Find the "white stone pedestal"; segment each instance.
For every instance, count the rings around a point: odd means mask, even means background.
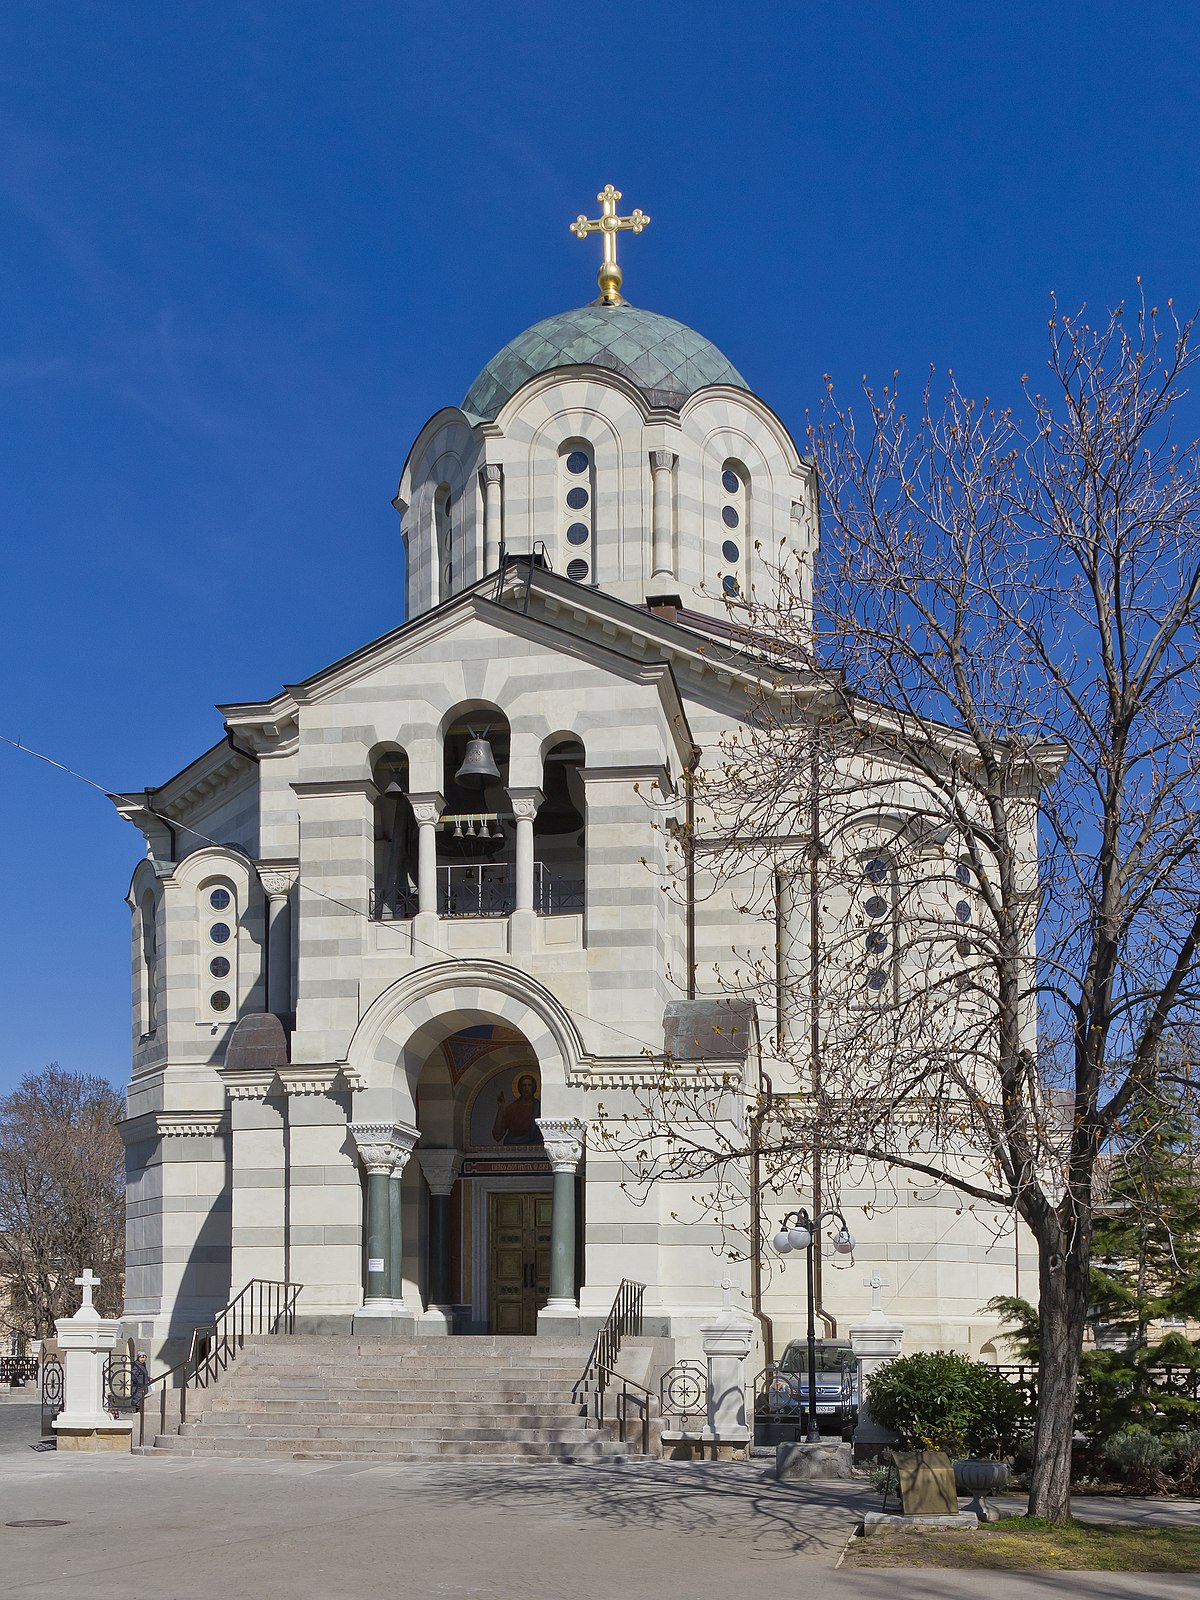
[[[706,1442],[743,1449],[749,1445],[751,1436],[746,1400],[747,1362],[752,1349],[756,1324],[749,1314],[731,1305],[727,1305],[700,1326],[703,1351],[708,1360],[707,1421],[702,1434]]]
[[[84,1288],[84,1301],[76,1315],[56,1320],[57,1337],[64,1370],[64,1409],[53,1421],[59,1451],[130,1451],[134,1423],[132,1417],[113,1419],[105,1408],[104,1364],[116,1345],[119,1323],[117,1319],[102,1319],[92,1302],[92,1290],[98,1282],[89,1269],[76,1282]]]
[[[894,1442],[894,1435],[874,1422],[865,1401],[867,1380],[882,1364],[901,1355],[904,1329],[877,1306],[864,1322],[851,1326],[848,1331],[852,1349],[858,1363],[858,1420],[854,1435],[855,1453],[874,1453],[879,1446]]]

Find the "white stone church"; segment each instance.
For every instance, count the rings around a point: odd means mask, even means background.
[[[814,472],[783,423],[709,340],[668,317],[623,302],[611,233],[598,301],[537,322],[488,360],[462,400],[435,413],[412,445],[394,499],[406,564],[404,623],[265,701],[220,705],[225,736],[161,786],[113,797],[147,843],[131,882],[133,1051],[125,1133],[129,1173],[125,1332],[165,1359],[255,1278],[300,1283],[300,1329],[430,1335],[592,1333],[603,1321],[623,1278],[646,1284],[646,1326],[688,1355],[730,1272],[741,1304],[774,1319],[776,1346],[803,1331],[804,1273],[766,1271],[757,1307],[748,1263],[728,1260],[723,1230],[680,1184],[632,1194],[621,1162],[594,1137],[598,1103],[617,1114],[703,1001],[733,946],[763,945],[775,930],[738,914],[735,884],[690,905],[663,891],[671,834],[662,825],[696,750],[701,762],[742,713],[756,674],[737,643],[738,598],[766,580],[759,553],[786,542],[813,563],[818,524]],[[939,1190],[908,1188],[890,1209],[850,1216],[858,1251],[825,1262],[820,1299],[835,1327],[863,1317],[876,1268],[887,1313],[907,1328],[906,1346],[990,1350],[996,1323],[979,1308],[1034,1281],[1012,1235]],[[778,1019],[764,1013],[708,1064],[749,1079]]]

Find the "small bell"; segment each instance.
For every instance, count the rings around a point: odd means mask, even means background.
[[[471,737],[467,744],[464,759],[455,776],[455,781],[463,786],[482,788],[488,781],[498,781],[501,776],[495,762],[489,740],[482,737]]]
[[[452,837],[460,840],[463,836],[461,817],[455,816],[455,824]]]

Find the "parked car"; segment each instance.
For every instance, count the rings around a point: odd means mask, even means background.
[[[769,1425],[773,1433],[806,1427],[808,1392],[808,1346],[806,1340],[794,1340],[787,1345],[778,1362],[764,1373],[756,1401],[756,1422]],[[822,1432],[845,1433],[853,1428],[858,1406],[858,1364],[850,1346],[831,1340],[817,1340],[817,1365],[816,1417]]]

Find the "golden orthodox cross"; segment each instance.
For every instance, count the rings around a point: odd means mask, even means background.
[[[637,208],[627,218],[616,215],[617,204],[623,195],[610,183],[596,196],[602,207],[602,215],[597,219],[588,219],[581,213],[569,229],[581,239],[592,233],[601,233],[603,248],[603,261],[598,273],[601,303],[611,306],[626,304],[620,293],[623,277],[616,258],[616,236],[619,231],[629,230],[638,234],[650,223],[651,218]]]

